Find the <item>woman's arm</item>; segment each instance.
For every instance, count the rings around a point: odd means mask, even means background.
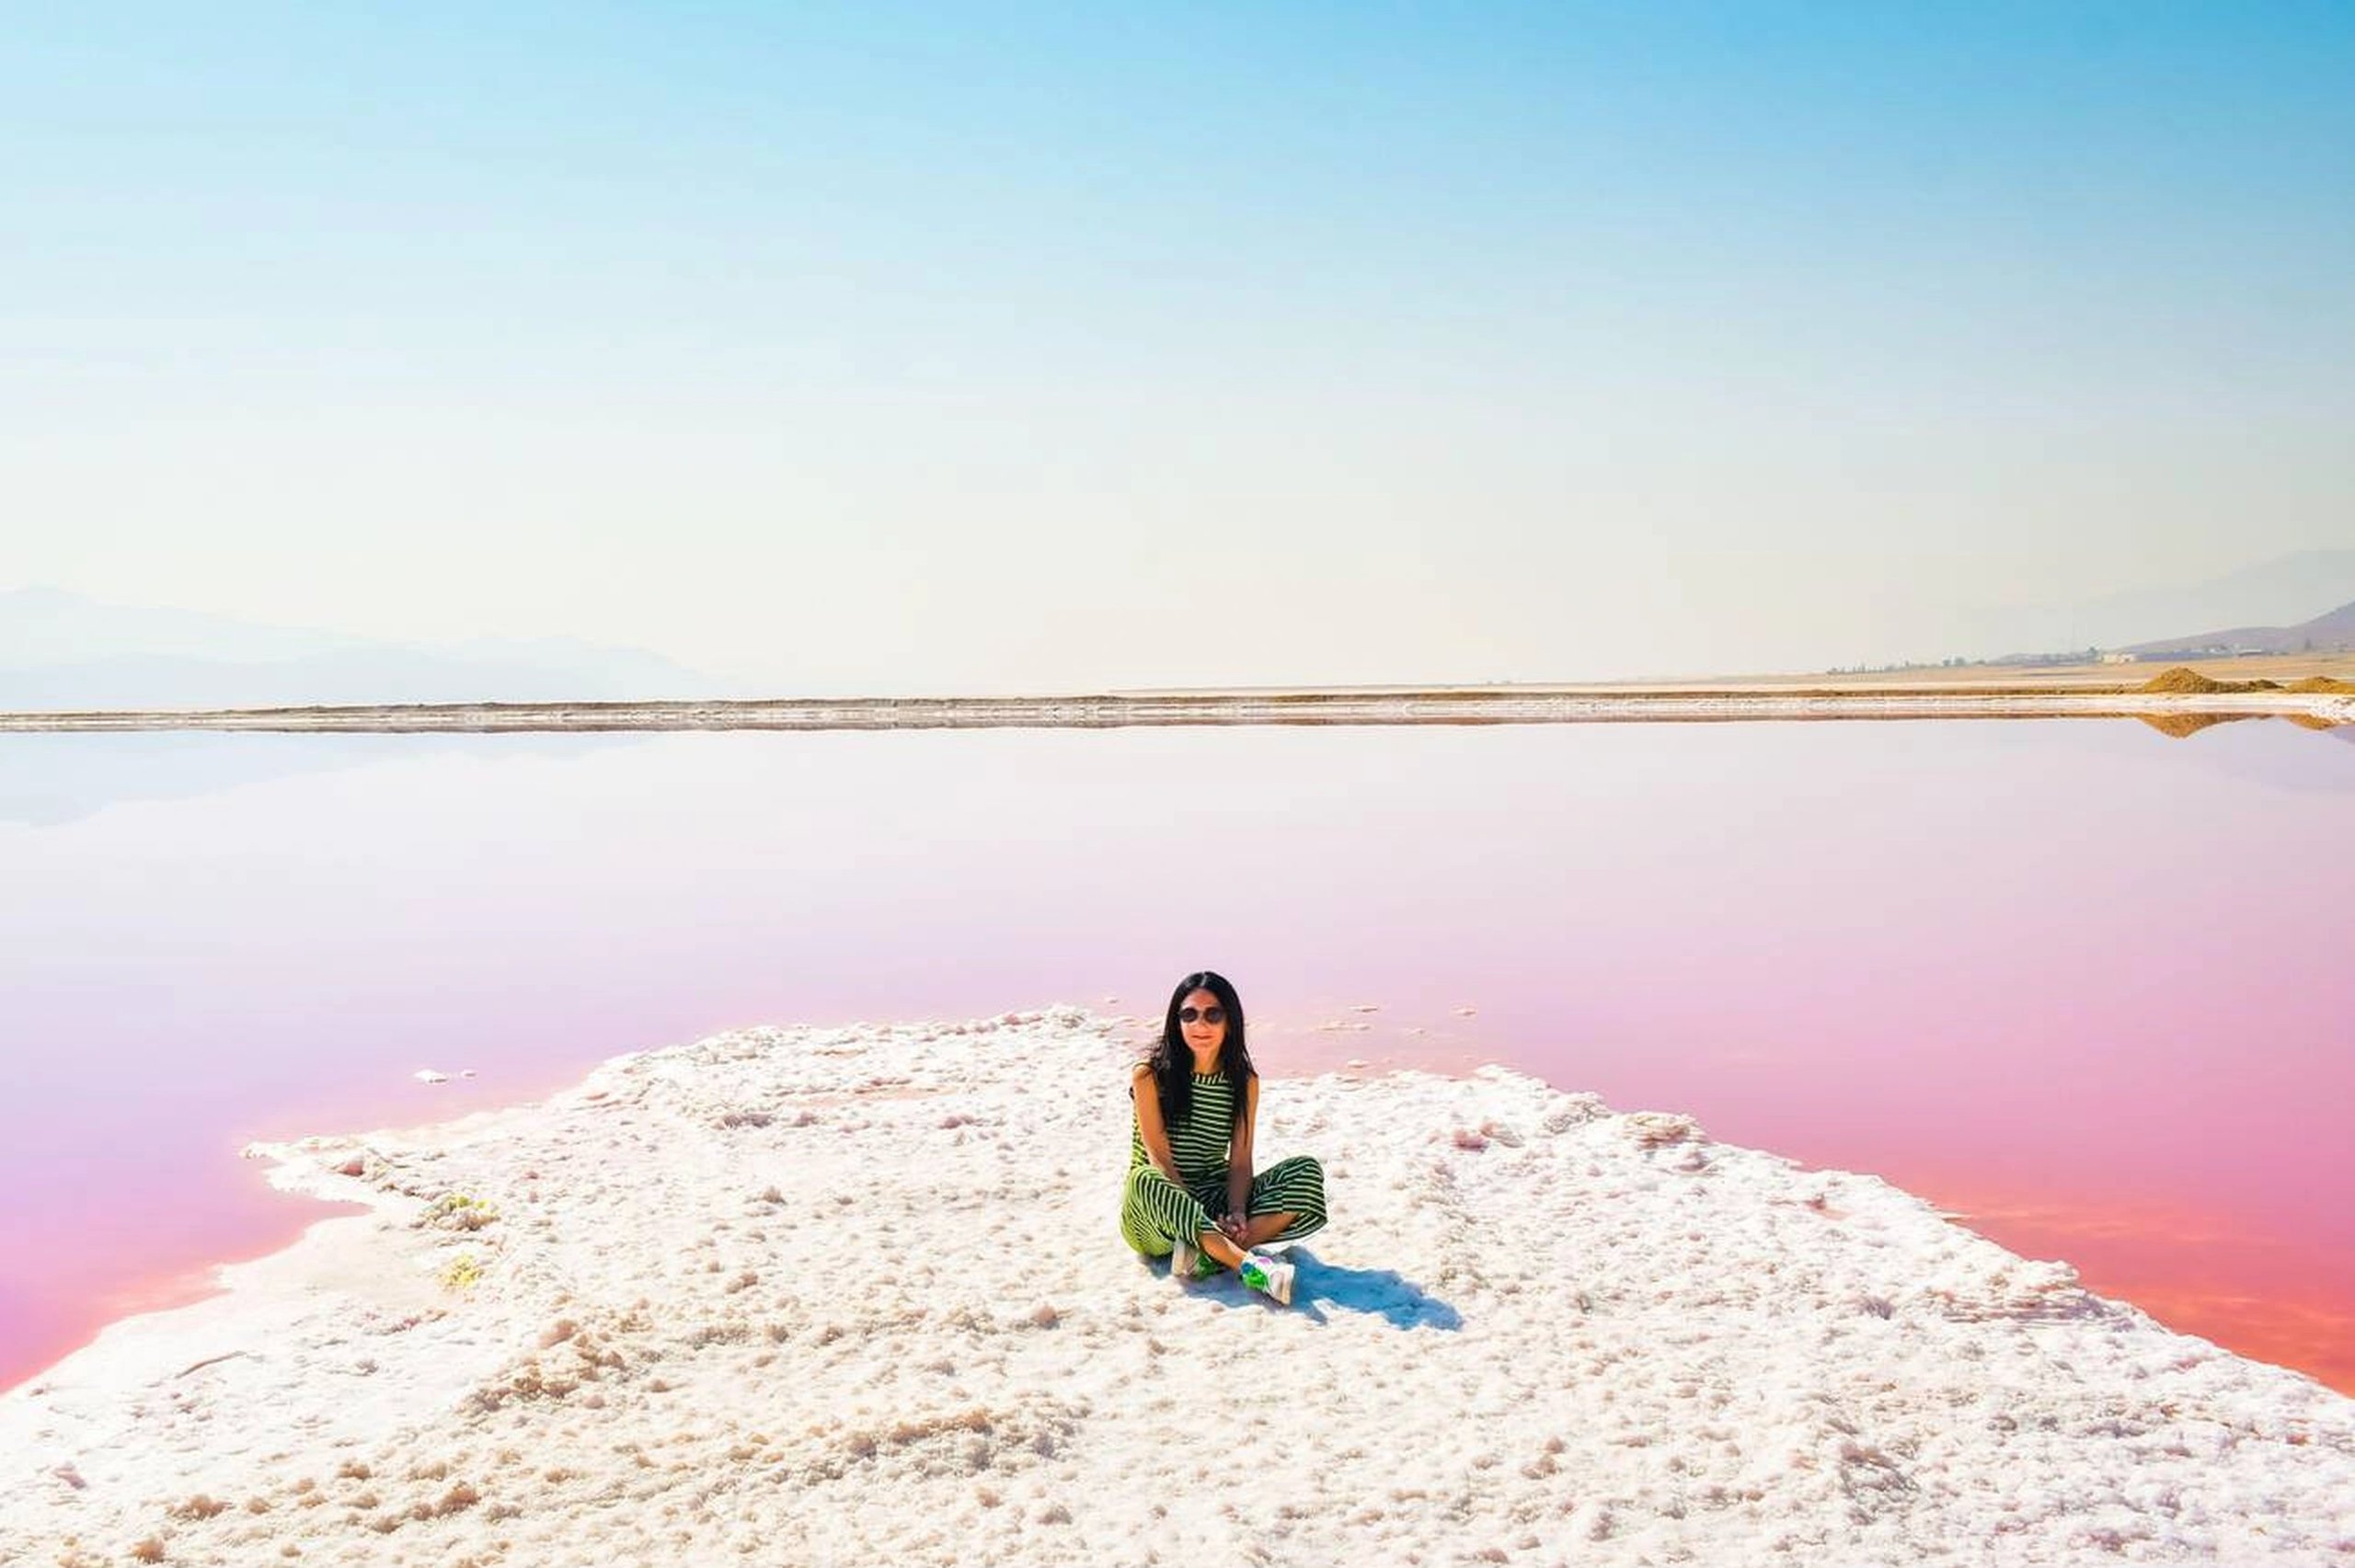
[[[1231,1144],[1227,1185],[1227,1214],[1239,1227],[1247,1220],[1247,1200],[1253,1176],[1253,1146],[1259,1083],[1257,1073],[1247,1079],[1245,1110]]]
[[[1131,1091],[1141,1137],[1150,1161],[1164,1176],[1181,1188],[1185,1185],[1175,1164],[1162,1117],[1157,1084],[1149,1063],[1138,1063],[1132,1070]]]

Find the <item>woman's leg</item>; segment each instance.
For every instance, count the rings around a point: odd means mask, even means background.
[[[1247,1214],[1244,1245],[1255,1247],[1269,1241],[1301,1239],[1323,1228],[1327,1221],[1322,1165],[1315,1157],[1297,1156],[1281,1162],[1255,1176],[1246,1202]]]
[[[1219,1230],[1200,1200],[1150,1165],[1132,1169],[1127,1180],[1121,1215],[1122,1236],[1134,1252],[1155,1257],[1169,1255],[1179,1239],[1190,1240],[1201,1251],[1231,1269],[1243,1260],[1243,1249]]]

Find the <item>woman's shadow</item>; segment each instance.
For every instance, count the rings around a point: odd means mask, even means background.
[[[1291,1309],[1321,1324],[1329,1321],[1327,1309],[1379,1316],[1401,1330],[1425,1327],[1453,1332],[1463,1325],[1459,1311],[1392,1269],[1356,1269],[1323,1263],[1304,1249],[1294,1245],[1284,1253],[1296,1266]]]
[[[1378,1316],[1401,1330],[1426,1327],[1452,1332],[1462,1328],[1462,1316],[1453,1306],[1432,1296],[1395,1270],[1356,1269],[1325,1264],[1303,1248],[1294,1245],[1283,1251],[1296,1268],[1292,1302],[1287,1310],[1251,1294],[1230,1274],[1195,1288],[1234,1308],[1255,1303],[1274,1310],[1296,1311],[1321,1324],[1331,1321],[1326,1308]],[[1166,1268],[1166,1259],[1149,1259],[1157,1272]]]

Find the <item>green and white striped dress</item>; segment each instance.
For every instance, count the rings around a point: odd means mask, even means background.
[[[1195,1073],[1191,1080],[1192,1104],[1186,1122],[1166,1128],[1171,1154],[1184,1185],[1174,1185],[1153,1165],[1132,1107],[1131,1160],[1121,1215],[1122,1237],[1134,1251],[1148,1256],[1167,1256],[1178,1241],[1217,1230],[1213,1216],[1225,1209],[1235,1106],[1235,1093],[1222,1075]],[[1311,1156],[1294,1156],[1254,1175],[1246,1205],[1247,1215],[1292,1213],[1296,1219],[1271,1241],[1289,1242],[1309,1235],[1327,1224],[1322,1165]],[[1132,1091],[1152,1092],[1150,1080]]]

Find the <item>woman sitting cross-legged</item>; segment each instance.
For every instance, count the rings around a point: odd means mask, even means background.
[[[1178,985],[1169,1002],[1163,1036],[1149,1058],[1132,1070],[1134,1130],[1121,1218],[1123,1239],[1146,1257],[1171,1256],[1173,1276],[1189,1280],[1234,1268],[1248,1287],[1288,1304],[1294,1270],[1290,1262],[1260,1250],[1266,1243],[1304,1238],[1327,1224],[1322,1166],[1314,1157],[1294,1156],[1254,1175],[1252,1144],[1260,1086],[1247,1050],[1242,1006],[1230,982],[1208,971],[1189,975]]]

